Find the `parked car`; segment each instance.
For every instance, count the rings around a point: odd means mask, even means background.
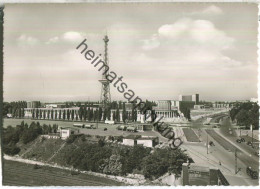
[[[107,131],[109,129],[105,128],[104,127],[104,131]]]
[[[214,142],[213,141],[209,141],[209,145],[211,146],[215,146]]]
[[[245,139],[243,138],[239,139],[242,141],[240,142],[245,142]]]
[[[135,127],[129,126],[131,127],[127,127],[127,131],[132,132],[137,132],[137,128]]]
[[[242,142],[241,139],[237,139],[236,141],[237,143],[241,143]]]
[[[248,141],[247,144],[247,145],[252,146],[252,142]]]
[[[88,129],[96,129],[96,127],[95,126],[91,124],[92,125],[85,125],[85,128]]]
[[[125,131],[127,128],[125,125],[120,125],[116,128],[119,130],[121,130]]]

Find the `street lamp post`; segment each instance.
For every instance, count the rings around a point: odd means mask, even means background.
[[[235,174],[237,174],[237,149],[235,149]]]
[[[251,123],[251,128],[250,126],[252,133],[252,149],[253,147],[253,125]]]
[[[208,132],[207,134],[207,155],[208,153]]]

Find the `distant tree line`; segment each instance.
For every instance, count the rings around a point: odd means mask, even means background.
[[[27,106],[27,105],[26,101],[17,101],[15,102],[4,102],[3,105],[3,114],[4,118],[7,114],[12,114],[13,117],[21,118],[24,117],[24,108],[28,107]]]
[[[248,129],[250,128],[250,125],[252,125],[254,130],[255,129],[258,130],[259,128],[259,105],[256,103],[251,102],[247,102],[243,103],[236,103],[234,107],[230,110],[230,116],[233,122],[234,121],[236,120],[238,125],[243,126],[245,126],[247,130]]]
[[[32,122],[28,127],[28,124],[23,122],[22,120],[21,124],[16,126],[17,127],[7,126],[9,127],[3,129],[3,152],[9,155],[14,155],[20,152],[20,148],[15,145],[19,142],[23,143],[21,144],[26,144],[32,141],[42,134],[55,133],[56,133],[58,129],[58,125],[54,124],[53,126],[44,124],[41,126],[39,122],[35,123],[36,122]]]

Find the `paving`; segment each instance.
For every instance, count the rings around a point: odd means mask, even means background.
[[[188,142],[200,142],[199,138],[198,137],[192,129],[188,128],[184,128],[182,129],[184,133],[184,135],[185,135]]]

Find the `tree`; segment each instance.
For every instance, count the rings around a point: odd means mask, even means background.
[[[88,108],[87,113],[87,118],[89,122],[91,119],[91,115],[90,108]]]
[[[52,133],[52,128],[50,124],[49,123],[48,129],[48,133]]]
[[[61,116],[63,116],[63,120],[65,120],[66,114],[65,108],[63,111],[63,115]]]
[[[79,112],[78,111],[79,115],[79,118],[82,122],[83,114],[83,109],[80,105]]]
[[[117,113],[113,112],[113,119],[115,122],[116,118],[116,114]]]
[[[72,121],[73,119],[74,121],[74,115],[75,113],[73,109],[71,112]]]
[[[84,107],[83,112],[83,117],[86,122],[87,116],[87,109],[88,108]]]
[[[23,117],[22,116],[22,112],[20,107],[18,110],[19,110],[18,113],[19,118]]]
[[[123,103],[123,108],[122,117],[124,124],[126,121],[127,117],[126,112],[125,103]]]
[[[102,108],[100,107],[98,111],[99,112],[99,116],[98,120],[101,121],[103,112]]]
[[[46,112],[47,111],[43,110],[43,119],[47,118],[46,117]]]
[[[36,109],[36,114],[35,118],[38,119],[39,115],[39,111],[40,110]]]
[[[5,154],[13,156],[14,155],[18,154],[20,152],[20,148],[15,145],[11,144],[13,145],[6,145],[8,146],[4,145],[3,147],[3,151]]]
[[[35,112],[33,108],[32,113],[32,117],[34,120],[35,116]]]
[[[50,110],[47,110],[47,118],[50,119]]]
[[[249,112],[243,109],[241,109],[236,116],[237,121],[238,125],[242,125],[240,126],[245,125],[248,129],[251,123],[250,116],[249,117]]]
[[[53,123],[52,131],[55,133],[57,133],[58,127],[58,125],[54,124]]]
[[[123,102],[119,101],[119,109],[122,109],[122,103]]]
[[[75,110],[76,116],[76,120],[80,119],[79,118],[78,114]]]
[[[59,113],[59,120],[61,120],[61,116],[62,112],[60,108]]]
[[[117,108],[116,113],[116,121],[119,122],[120,122],[120,115],[119,108]]]
[[[71,110],[67,109],[67,120],[71,119],[70,118],[70,111]]]
[[[48,125],[44,124],[43,125],[43,134],[48,134]]]
[[[94,119],[94,115],[93,108],[91,108],[90,113],[90,120],[93,120]]]
[[[55,110],[55,120],[57,120],[57,110]]]
[[[39,113],[39,119],[43,118],[42,117],[42,110],[40,108]]]
[[[105,121],[107,117],[107,109],[104,109],[103,117],[103,121]]]
[[[54,112],[52,108],[51,113],[51,119],[54,119]]]

